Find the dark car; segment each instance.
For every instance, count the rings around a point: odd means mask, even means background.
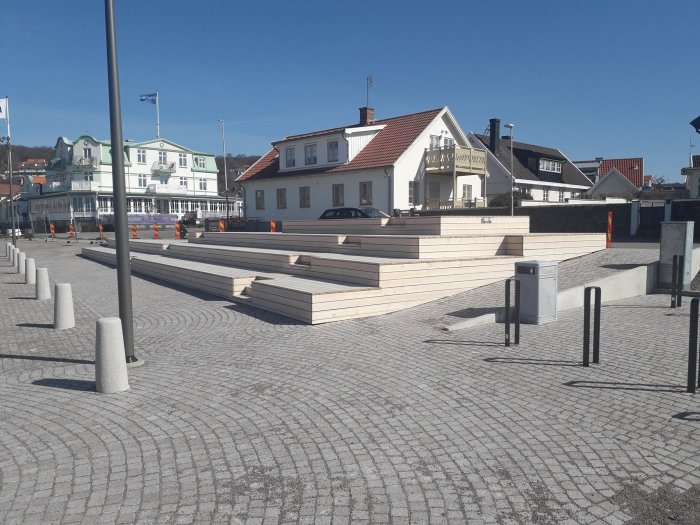
[[[378,209],[370,207],[352,208],[334,208],[324,211],[320,218],[321,219],[339,219],[362,218],[389,218],[390,216],[384,212]]]

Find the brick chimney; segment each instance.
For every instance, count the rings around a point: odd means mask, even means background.
[[[374,123],[374,108],[368,107],[359,107],[360,115],[360,125],[365,126],[370,125]]]
[[[496,118],[492,118],[488,121],[490,122],[489,145],[489,149],[495,154],[498,149],[500,137],[500,119]]]

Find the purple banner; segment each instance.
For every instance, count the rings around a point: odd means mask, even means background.
[[[147,214],[129,213],[127,221],[129,225],[151,225],[155,224],[164,225],[174,225],[177,221],[177,215],[173,214]],[[112,213],[99,216],[103,224],[114,224],[114,217]]]

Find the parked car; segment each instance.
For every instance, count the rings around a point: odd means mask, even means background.
[[[390,216],[381,210],[371,207],[349,208],[344,207],[342,208],[334,208],[324,211],[320,218],[321,219],[337,219],[360,218],[389,218]]]
[[[15,228],[15,235],[16,237],[20,237],[22,234],[22,233],[21,229],[17,228]],[[8,236],[12,236],[12,228],[8,228],[7,230],[6,228],[6,235]]]

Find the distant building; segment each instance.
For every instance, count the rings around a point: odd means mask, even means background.
[[[194,151],[162,138],[142,142],[124,141],[124,153],[128,213],[130,223],[139,224],[154,222],[160,214],[160,222],[171,222],[190,213],[202,218],[226,215],[225,200],[217,191],[217,169],[214,155]],[[84,230],[94,230],[99,222],[108,224],[113,221],[112,161],[110,143],[85,135],[72,141],[62,136],[57,140],[54,157],[46,168],[46,178],[39,193],[29,193],[31,220],[57,223],[63,227],[72,221]],[[239,214],[240,202],[231,197],[229,207],[230,216]]]
[[[605,199],[609,197],[624,197],[630,199],[634,197],[638,194],[639,190],[631,181],[615,168],[611,168],[608,172],[605,177],[599,178],[595,184],[587,191],[587,195],[595,199]]]
[[[690,161],[691,166],[682,168],[681,173],[685,178],[685,188],[687,189],[690,198],[700,198],[700,155],[692,155]]]
[[[574,161],[574,164],[594,183],[609,173],[611,169],[615,169],[625,177],[635,186],[639,189],[643,188],[644,178],[644,158],[642,157],[611,159],[605,159],[602,157],[598,157],[593,160]]]
[[[534,201],[549,202],[564,202],[568,199],[578,197],[592,186],[592,183],[559,149],[513,141],[513,166],[512,183],[515,189],[528,194]],[[500,136],[500,119],[490,119],[489,136],[469,133],[468,140],[473,147],[487,147],[487,168],[489,176],[486,185],[486,194],[488,199],[500,195],[510,194],[511,182],[510,164],[511,148],[509,136]]]

